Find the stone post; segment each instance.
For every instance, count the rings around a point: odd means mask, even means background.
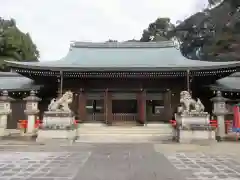
[[[5,135],[5,131],[7,127],[8,114],[9,116],[12,112],[11,106],[10,102],[14,100],[12,98],[8,96],[8,92],[7,91],[3,91],[1,96],[0,97],[0,135],[1,137]]]
[[[27,133],[30,134],[34,134],[35,128],[35,121],[37,116],[39,112],[38,106],[38,102],[42,100],[41,99],[37,97],[34,91],[31,91],[29,96],[23,99],[25,102],[26,100],[26,107],[25,111],[24,111],[27,117]]]
[[[222,93],[219,91],[217,91],[216,97],[212,98],[211,100],[213,103],[213,113],[217,118],[218,125],[217,129],[216,138],[217,141],[222,141],[222,140],[225,136],[225,116],[227,112],[226,106],[226,102],[229,99],[222,97]]]

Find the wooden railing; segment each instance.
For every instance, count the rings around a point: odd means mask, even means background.
[[[131,121],[136,121],[137,118],[137,114],[135,113],[113,113],[113,121],[124,121],[122,122]]]
[[[97,121],[104,121],[105,117],[104,118],[104,113],[93,113],[91,114],[87,114],[87,120],[90,121],[94,121],[92,122]]]

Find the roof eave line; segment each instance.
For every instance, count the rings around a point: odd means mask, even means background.
[[[115,67],[103,67],[99,68],[95,67],[87,67],[83,68],[79,67],[48,67],[29,65],[20,64],[16,63],[7,61],[9,62],[10,67],[15,68],[21,68],[39,70],[60,71],[91,71],[89,70],[94,69],[97,71],[106,71],[106,69],[118,70],[123,71],[128,71],[134,69],[138,71],[150,70],[153,71],[155,70],[160,71],[182,71],[191,70],[189,71],[203,70],[218,69],[231,68],[235,67],[240,66],[240,62],[234,63],[235,64],[218,65],[210,66],[192,67],[149,67],[137,67],[133,68]]]

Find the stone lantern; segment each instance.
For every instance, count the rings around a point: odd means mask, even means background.
[[[39,112],[38,105],[39,101],[41,101],[41,98],[38,98],[35,93],[35,91],[30,91],[30,96],[27,97],[22,100],[26,101],[26,109],[24,111],[27,117],[27,133],[29,134],[33,134],[35,130],[35,126],[36,118]]]
[[[1,96],[0,97],[0,136],[4,136],[5,132],[5,129],[7,128],[7,124],[8,114],[9,116],[12,112],[11,105],[11,101],[15,100],[13,99],[12,98],[8,96],[8,91],[4,90],[6,91],[3,91]]]
[[[228,111],[227,111],[226,107],[226,103],[229,99],[223,97],[221,92],[219,91],[218,90],[215,98],[214,96],[211,100],[213,103],[213,113],[217,118],[218,125],[216,138],[217,138],[218,141],[221,141],[225,136],[225,118],[224,118]]]

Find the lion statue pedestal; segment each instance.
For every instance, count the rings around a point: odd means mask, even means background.
[[[71,110],[70,111],[69,104],[73,102],[72,101],[73,96],[72,92],[68,91],[63,96],[58,99],[53,99],[50,104],[48,108],[48,111],[44,112],[42,125],[38,132],[37,142],[45,142],[49,140],[66,140],[70,142],[72,142],[76,139],[77,135],[77,128],[75,122],[75,117]]]
[[[193,143],[198,141],[202,141],[209,142],[215,141],[215,131],[210,124],[210,117],[209,113],[205,112],[204,109],[205,109],[199,98],[196,102],[191,96],[190,93],[186,91],[182,91],[180,94],[180,102],[181,106],[178,108],[178,112],[175,115],[176,123],[176,127],[173,131],[173,138],[179,142],[182,143]]]

